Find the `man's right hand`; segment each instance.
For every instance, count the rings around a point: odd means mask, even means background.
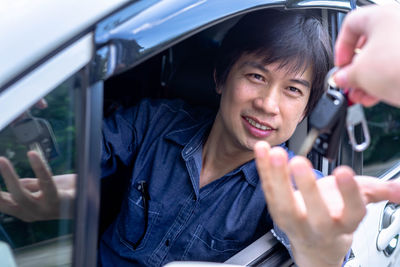
[[[75,197],[75,188],[76,174],[70,174],[53,176],[42,161],[37,153],[33,151],[29,151],[28,156],[31,166],[37,178],[26,178],[20,179],[10,161],[4,157],[0,157],[0,172],[7,186],[8,192],[1,191],[0,202],[0,212],[8,214],[28,222],[43,220],[48,220],[66,218],[72,218],[73,210],[73,201]],[[63,210],[65,206],[68,210]]]
[[[348,166],[341,166],[335,169],[332,175],[317,180],[310,161],[304,157],[296,156],[289,161],[287,152],[279,146],[271,148],[266,142],[260,141],[255,146],[256,164],[270,215],[279,228],[284,231],[289,239],[294,258],[298,266],[342,266],[343,261],[352,244],[353,233],[357,228],[366,213],[366,204],[387,200],[396,203],[400,203],[400,181],[383,181],[370,177],[356,177],[353,171]],[[293,181],[296,185],[296,190],[293,186]]]

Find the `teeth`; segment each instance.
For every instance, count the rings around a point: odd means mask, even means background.
[[[262,125],[249,118],[246,118],[247,121],[253,126],[257,128],[265,131],[266,130],[271,130],[273,129],[264,125]]]

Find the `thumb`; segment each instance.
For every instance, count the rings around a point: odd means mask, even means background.
[[[377,97],[367,92],[358,80],[358,72],[355,70],[357,66],[353,63],[340,68],[334,75],[334,80],[336,84],[339,88],[349,89],[349,97],[351,101],[355,103],[359,103],[366,107],[370,107],[376,104],[381,100]]]
[[[398,179],[387,181],[383,181],[378,179],[374,177],[362,176],[356,176],[356,179],[362,193],[365,198],[366,203],[374,203],[387,200],[396,203],[400,203],[400,180]]]
[[[334,80],[336,84],[339,88],[360,88],[360,87],[357,83],[357,73],[354,69],[354,65],[353,64],[349,64],[340,68],[334,75]]]

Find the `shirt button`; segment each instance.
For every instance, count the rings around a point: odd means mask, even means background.
[[[195,201],[197,200],[196,194],[194,194],[192,198],[194,202]]]
[[[168,247],[170,243],[169,239],[168,238],[165,242],[165,246],[167,246]]]

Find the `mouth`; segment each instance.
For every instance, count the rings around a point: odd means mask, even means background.
[[[264,123],[262,123],[254,119],[249,117],[243,116],[244,119],[252,126],[259,130],[266,131],[275,130],[272,127]]]

